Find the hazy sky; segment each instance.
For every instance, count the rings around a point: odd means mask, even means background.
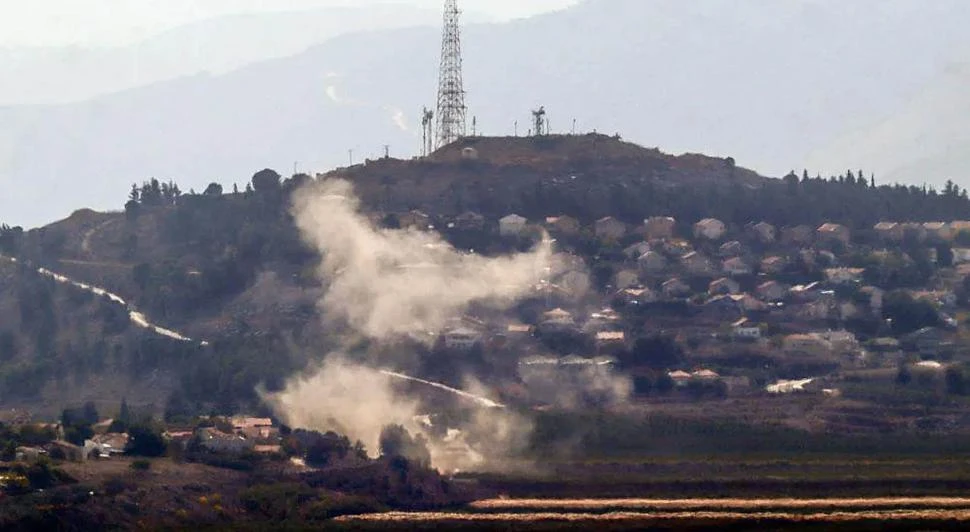
[[[132,42],[156,32],[198,20],[228,14],[265,11],[282,11],[334,6],[358,6],[370,4],[409,4],[427,8],[441,8],[442,0],[96,0],[92,2],[81,2],[77,0],[0,0],[0,46],[114,45]],[[580,0],[461,0],[460,5],[463,10],[479,13],[498,19],[506,19],[526,16],[575,4]]]

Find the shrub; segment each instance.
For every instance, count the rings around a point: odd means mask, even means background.
[[[141,471],[146,471],[150,470],[152,465],[150,461],[144,459],[140,459],[132,462],[130,466],[131,469]]]
[[[327,520],[346,515],[355,515],[384,512],[388,509],[374,498],[359,496],[333,494],[325,496],[320,499],[309,504],[306,513],[306,520],[317,521]]]

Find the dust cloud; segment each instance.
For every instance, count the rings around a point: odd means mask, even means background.
[[[363,441],[372,455],[377,452],[380,429],[387,424],[401,424],[413,432],[431,432],[427,423],[420,423],[418,400],[408,395],[395,368],[378,367],[348,346],[364,337],[377,346],[401,349],[400,361],[411,355],[400,340],[420,338],[428,343],[455,317],[473,303],[502,311],[532,291],[543,276],[553,269],[552,241],[546,236],[530,252],[498,257],[485,257],[456,250],[435,233],[415,230],[377,228],[360,210],[360,204],[349,181],[330,180],[308,185],[294,193],[292,213],[304,240],[321,255],[318,273],[325,290],[318,303],[324,319],[335,335],[344,339],[345,350],[328,355],[319,367],[291,379],[282,392],[262,396],[290,426],[319,430],[334,430]],[[479,410],[461,431],[447,429],[445,437],[431,440],[432,461],[438,468],[461,469],[480,466],[487,459],[469,447],[489,448],[489,456],[514,449],[530,433],[530,423],[487,397],[491,392],[471,378],[469,390],[461,390],[455,396],[478,398]]]
[[[326,317],[344,319],[347,328],[375,340],[388,341],[399,335],[440,331],[448,319],[459,315],[471,302],[483,302],[498,308],[505,308],[524,295],[538,282],[551,263],[552,242],[546,237],[532,252],[502,257],[486,257],[457,251],[435,233],[413,230],[377,229],[358,211],[359,203],[349,182],[334,179],[298,191],[294,198],[294,211],[297,225],[307,242],[323,256],[319,269],[320,278],[329,286],[320,303]]]

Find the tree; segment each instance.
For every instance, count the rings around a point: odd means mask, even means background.
[[[209,196],[221,196],[223,193],[223,189],[222,185],[218,183],[212,182],[207,187],[204,191],[202,195]]]
[[[621,357],[621,361],[625,367],[647,366],[655,370],[664,370],[677,365],[683,360],[683,349],[671,335],[656,334],[651,336],[638,338],[634,343],[632,350],[627,354]]]
[[[126,398],[122,398],[122,401],[120,406],[119,413],[117,419],[124,423],[130,423],[133,421],[132,417],[132,413],[128,404],[127,403]]]
[[[263,169],[252,176],[252,186],[255,191],[260,194],[278,191],[281,185],[280,183],[281,175],[270,169]]]
[[[346,457],[351,450],[351,444],[349,440],[346,436],[341,436],[333,432],[327,432],[326,434],[312,433],[315,435],[308,444],[306,451],[306,462],[311,465],[318,467],[330,465],[334,459],[342,459]]]
[[[966,395],[970,390],[968,387],[967,377],[963,368],[959,366],[955,365],[947,368],[945,375],[945,380],[947,393],[955,395]]]
[[[912,374],[908,366],[904,361],[898,366],[897,373],[895,378],[895,382],[900,385],[905,386],[909,384],[912,380]]]
[[[21,226],[11,227],[5,224],[0,224],[0,252],[11,255],[17,254],[23,241],[23,237],[24,231]]]
[[[932,304],[923,300],[915,300],[911,295],[904,291],[889,292],[884,301],[883,312],[884,318],[891,319],[891,328],[895,334],[906,334],[930,326],[935,326],[939,324],[939,316]]]
[[[427,447],[427,443],[423,436],[419,435],[413,438],[409,432],[401,425],[393,424],[385,426],[382,430],[379,440],[380,452],[382,457],[391,459],[402,458],[423,466],[430,466],[430,453]]]
[[[156,457],[163,456],[166,451],[166,444],[160,432],[148,425],[142,424],[129,426],[129,442],[126,448],[126,453],[136,456]]]

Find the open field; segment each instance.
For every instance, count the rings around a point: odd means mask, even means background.
[[[595,513],[576,511],[549,511],[476,513],[471,512],[400,512],[342,517],[335,521],[358,530],[375,530],[404,526],[412,530],[450,529],[499,530],[513,527],[517,530],[565,530],[595,527],[599,530],[634,530],[646,528],[682,530],[716,528],[720,530],[742,529],[747,530],[902,530],[931,527],[937,530],[961,530],[970,524],[970,510],[932,509],[841,510],[837,511],[800,507],[793,509],[802,511],[751,511],[721,510],[659,511],[653,512],[617,510],[605,513]],[[553,507],[569,505],[571,501],[556,501]],[[694,501],[679,501],[690,507]],[[733,501],[743,505],[745,501]]]

